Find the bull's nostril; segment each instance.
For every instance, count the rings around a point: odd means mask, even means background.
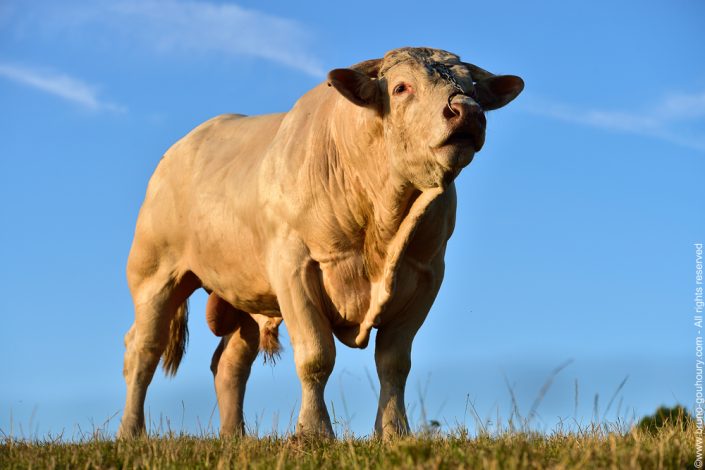
[[[450,120],[458,116],[460,114],[454,109],[450,103],[448,105],[443,108],[443,115],[446,119]]]

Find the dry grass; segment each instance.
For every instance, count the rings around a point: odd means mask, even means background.
[[[225,440],[208,437],[200,438],[188,436],[154,437],[130,441],[115,441],[97,436],[78,443],[70,443],[59,440],[27,441],[5,438],[0,445],[0,467],[10,469],[41,468],[154,468],[321,469],[325,468],[346,469],[428,468],[467,469],[674,469],[691,468],[695,457],[695,423],[688,421],[665,424],[653,431],[609,425],[594,425],[572,432],[556,431],[544,434],[516,430],[470,436],[464,427],[447,434],[421,433],[412,437],[385,443],[379,440],[349,438],[333,441],[317,441],[283,437],[249,438]]]
[[[594,423],[586,425],[562,423],[550,432],[536,432],[533,427],[539,407],[554,378],[569,363],[563,363],[550,374],[525,417],[520,413],[513,389],[508,386],[513,408],[507,422],[482,420],[468,396],[466,410],[474,421],[475,434],[462,423],[446,433],[440,433],[440,423],[427,420],[421,399],[421,424],[412,436],[386,442],[373,438],[355,438],[346,423],[338,420],[333,409],[334,422],[342,439],[335,440],[315,440],[275,434],[261,438],[218,439],[210,423],[200,437],[172,432],[169,422],[151,423],[149,437],[126,441],[115,441],[107,432],[109,420],[90,434],[66,440],[62,437],[32,438],[17,438],[0,429],[0,469],[73,469],[212,468],[259,469],[390,469],[394,468],[423,469],[680,469],[695,468],[697,425],[691,414],[684,407],[662,408],[637,423],[633,420],[611,423],[604,420],[626,379],[617,388],[601,416],[595,396]],[[576,380],[575,397],[576,414],[578,405],[578,386]],[[257,436],[260,430],[255,427],[251,432]]]

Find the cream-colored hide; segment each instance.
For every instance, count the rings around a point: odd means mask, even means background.
[[[324,401],[324,388],[335,362],[334,334],[346,346],[366,348],[371,328],[377,328],[375,358],[381,387],[375,431],[384,438],[408,432],[404,401],[412,341],[432,305],[443,278],[445,246],[453,230],[457,199],[453,180],[485,142],[485,112],[505,105],[521,92],[524,82],[516,76],[496,76],[441,49],[407,48],[390,51],[384,58],[329,72],[328,80],[305,94],[288,113],[258,116],[222,115],[196,128],[166,152],[150,181],[137,223],[127,268],[128,281],[135,305],[135,321],[127,335],[124,373],[128,396],[118,436],[129,437],[145,432],[143,400],[161,356],[166,372],[175,374],[186,343],[186,299],[199,286],[211,293],[207,309],[208,325],[223,338],[212,361],[221,420],[221,435],[244,433],[242,406],[247,378],[258,350],[277,354],[277,327],[283,318],[289,333],[303,393],[296,433],[332,436],[332,427]]]

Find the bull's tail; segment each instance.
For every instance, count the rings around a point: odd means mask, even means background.
[[[168,341],[167,346],[162,356],[162,366],[164,371],[167,376],[174,376],[177,371],[184,354],[188,340],[188,327],[187,323],[188,317],[188,299],[178,307],[175,315],[172,319],[170,324]]]
[[[281,319],[270,318],[263,324],[260,323],[260,336],[259,349],[263,355],[264,363],[270,362],[274,365],[281,354],[282,349],[279,340],[279,333],[278,328],[281,322]]]

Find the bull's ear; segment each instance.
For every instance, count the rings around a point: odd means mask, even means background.
[[[349,68],[359,71],[371,78],[377,78],[383,61],[383,59],[380,58],[376,59],[372,59],[361,62],[354,65]]]
[[[504,106],[510,102],[520,94],[524,87],[524,82],[520,77],[511,75],[492,76],[479,80],[475,85],[476,92],[478,97],[477,101],[484,110],[490,110],[497,109]]]
[[[358,71],[344,68],[331,70],[328,75],[328,84],[333,87],[347,99],[358,106],[370,107],[374,107],[378,106],[379,98],[379,90],[377,81]]]

